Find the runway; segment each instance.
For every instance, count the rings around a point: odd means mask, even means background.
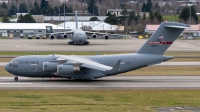
[[[0,51],[11,52],[20,52],[24,51],[29,52],[50,52],[54,53],[59,51],[61,52],[65,52],[69,51],[74,52],[120,52],[134,52],[138,51],[141,46],[148,40],[146,39],[138,39],[134,38],[136,39],[111,39],[107,40],[101,39],[89,39],[87,40],[91,43],[89,45],[85,45],[81,46],[77,45],[68,45],[69,39],[65,40],[60,39],[56,39],[52,40],[46,39],[45,40],[41,39],[35,40],[37,39],[28,40],[30,39],[1,39],[0,44]],[[167,51],[170,52],[199,52],[200,50],[200,40],[176,40],[169,48]]]
[[[78,80],[80,81],[74,80],[70,80],[58,78],[51,78],[53,79],[47,78],[44,79],[40,78],[33,78],[19,77],[19,81],[17,82],[14,81],[14,77],[0,77],[0,89],[9,89],[13,90],[24,89],[81,89],[131,89],[200,89],[200,76],[109,76],[111,77],[106,77],[90,81],[86,81]]]

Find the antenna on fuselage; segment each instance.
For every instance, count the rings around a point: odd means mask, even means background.
[[[78,29],[78,24],[77,15],[77,11],[75,11],[75,15],[76,23],[76,29]]]

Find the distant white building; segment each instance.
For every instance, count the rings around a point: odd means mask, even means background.
[[[47,27],[52,27],[54,33],[55,32],[61,32],[70,31],[70,29],[65,28],[65,29],[62,27],[57,25],[46,23],[0,23],[0,36],[11,37],[19,37],[21,33],[22,34],[25,36],[28,36],[30,34],[45,34],[47,30],[46,27],[49,26]]]
[[[69,21],[75,21],[75,16],[64,16],[66,17],[62,16],[44,16],[44,22],[48,22],[52,20],[59,22],[58,21],[60,22]],[[91,18],[95,16],[77,16],[78,21],[84,22],[88,22],[90,19]],[[108,16],[96,16],[99,20],[100,21],[104,21]]]
[[[98,31],[114,31],[118,30],[121,31],[125,29],[123,27],[119,27],[116,25],[111,25],[107,23],[103,22],[95,21],[94,22],[90,21],[91,22],[78,22],[78,28],[80,28],[84,26],[89,26],[93,29],[91,30]],[[74,21],[72,22],[66,22],[58,25],[62,27],[66,26],[64,27],[70,29],[75,29],[76,27],[76,25]]]
[[[121,13],[123,10],[124,9],[107,9],[107,13],[109,13],[113,15],[114,14],[117,16],[122,16]],[[128,12],[134,11],[131,9],[127,9],[127,13]],[[145,12],[146,16],[148,17],[149,16],[149,12]],[[139,12],[141,16],[142,15],[143,15],[144,12]]]

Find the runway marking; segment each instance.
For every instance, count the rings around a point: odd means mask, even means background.
[[[14,85],[18,84],[23,85],[30,85],[34,83],[0,83],[0,85],[8,85],[6,84],[10,85]]]

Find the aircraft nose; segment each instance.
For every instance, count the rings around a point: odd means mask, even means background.
[[[5,67],[5,70],[8,72],[10,72],[9,65],[11,63],[7,63]]]

